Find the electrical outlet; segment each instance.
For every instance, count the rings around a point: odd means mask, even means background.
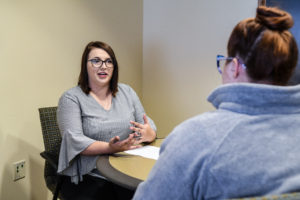
[[[16,181],[20,179],[25,177],[25,160],[23,160],[13,163],[14,175],[13,180]]]

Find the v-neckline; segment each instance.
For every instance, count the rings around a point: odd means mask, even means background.
[[[101,108],[105,111],[108,112],[112,109],[113,103],[113,95],[111,99],[111,104],[109,108],[110,109],[105,109],[98,101],[96,96],[95,96],[90,93],[91,94],[89,94],[96,104],[97,103],[100,107]]]

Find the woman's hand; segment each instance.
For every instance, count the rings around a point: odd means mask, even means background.
[[[135,126],[130,127],[130,129],[136,132],[135,135],[137,139],[136,140],[135,144],[139,144],[143,142],[151,142],[155,140],[156,134],[154,130],[151,127],[147,118],[145,114],[144,114],[143,118],[144,120],[144,124],[141,124],[137,122],[131,121],[130,122],[130,123]]]
[[[141,145],[135,145],[135,143],[136,139],[134,138],[135,134],[130,134],[128,138],[122,141],[121,142],[119,136],[116,136],[111,139],[109,143],[109,148],[111,149],[111,153],[114,153],[124,151],[141,147]]]

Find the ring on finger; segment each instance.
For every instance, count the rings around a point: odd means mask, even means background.
[[[141,129],[139,127],[138,133],[137,131],[138,136],[141,136]]]
[[[135,138],[136,138],[136,139],[141,137],[141,133],[138,131],[134,132],[137,134],[133,137]]]

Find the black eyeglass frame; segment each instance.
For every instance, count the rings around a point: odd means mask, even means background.
[[[98,68],[102,68],[103,64],[104,62],[105,64],[105,66],[109,69],[113,67],[113,61],[110,59],[102,60],[98,58],[94,58],[87,60],[90,61],[93,67]],[[112,62],[110,63],[109,64],[111,64],[111,66],[108,66],[108,63],[108,62]],[[100,65],[96,63],[99,63],[100,61]],[[98,65],[100,66],[97,66]]]

